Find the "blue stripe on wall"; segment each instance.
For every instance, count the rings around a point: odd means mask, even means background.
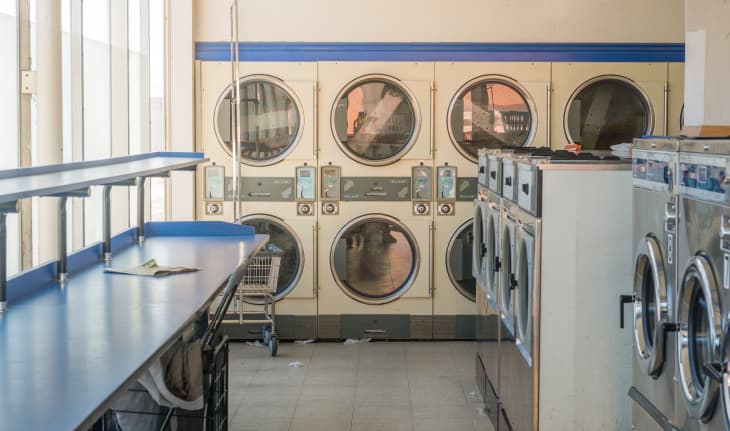
[[[684,62],[685,55],[684,44],[680,43],[348,43],[247,42],[239,44],[239,56],[241,61],[535,61],[558,62]],[[204,61],[230,61],[230,42],[196,42],[196,59]]]

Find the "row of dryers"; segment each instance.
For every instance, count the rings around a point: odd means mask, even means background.
[[[477,383],[483,396],[490,418],[496,430],[576,429],[630,429],[630,407],[626,391],[630,383],[630,337],[616,325],[615,307],[608,307],[631,280],[631,197],[631,161],[602,153],[572,153],[544,148],[503,148],[479,151],[478,197],[474,206],[474,274],[479,286],[477,293]]]
[[[269,247],[284,256],[277,295],[278,330],[286,338],[369,336],[380,334],[393,338],[469,338],[473,333],[475,286],[469,255],[472,244],[471,203],[476,195],[476,148],[509,145],[539,146],[552,142],[561,147],[567,140],[580,142],[586,147],[605,146],[665,128],[678,129],[681,100],[682,70],[680,64],[427,63],[308,62],[304,63],[240,63],[240,92],[242,220],[272,237]],[[197,218],[230,220],[233,214],[231,168],[231,63],[200,62],[196,66],[196,145],[216,164],[203,170],[197,181]],[[561,126],[549,126],[560,118]]]
[[[635,141],[633,177],[635,265],[634,293],[623,300],[633,303],[634,346],[633,385],[629,394],[634,401],[633,418],[636,429],[722,430],[730,429],[730,377],[727,366],[730,355],[730,332],[728,328],[730,305],[730,204],[726,175],[730,160],[730,141],[706,140],[649,139]]]

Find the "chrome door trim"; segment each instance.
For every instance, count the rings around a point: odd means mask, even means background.
[[[634,262],[634,293],[635,297],[634,306],[634,342],[639,363],[643,366],[650,377],[656,380],[661,373],[665,359],[666,333],[662,326],[668,322],[669,307],[666,275],[662,251],[654,235],[648,235],[639,242]],[[657,309],[655,315],[653,333],[647,334],[644,312],[646,305],[643,300],[644,282],[647,270],[650,270],[653,276],[653,292]],[[651,343],[647,342],[650,337]]]
[[[708,312],[710,323],[709,334],[711,343],[713,347],[713,357],[709,361],[717,361],[720,357],[720,339],[722,332],[722,314],[716,280],[709,261],[703,255],[695,255],[689,259],[679,288],[678,303],[678,320],[679,328],[677,348],[677,360],[679,371],[679,385],[684,396],[686,409],[689,415],[705,423],[709,421],[713,416],[719,393],[719,383],[706,374],[703,378],[703,389],[699,388],[693,379],[690,358],[689,324],[689,306],[695,289],[686,289],[686,285],[690,282],[690,278],[694,278],[699,284],[708,307]]]

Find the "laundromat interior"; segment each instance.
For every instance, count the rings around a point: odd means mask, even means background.
[[[0,430],[402,431],[730,431],[730,4],[719,0],[400,1],[94,0],[0,0],[0,289]]]

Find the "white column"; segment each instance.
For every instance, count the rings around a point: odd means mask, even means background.
[[[111,114],[111,156],[116,157],[129,155],[129,64],[128,43],[129,39],[128,28],[128,2],[124,0],[114,0],[109,3],[110,11],[110,72]],[[111,190],[112,208],[111,233],[116,234],[130,226],[130,216],[129,207],[130,193],[128,187],[116,187]]]
[[[730,22],[730,4],[722,0],[687,0],[685,17],[686,41],[685,90],[685,126],[723,126],[730,127],[730,110],[727,105],[730,95],[730,38],[728,38],[728,22]]]
[[[194,151],[194,57],[193,22],[193,0],[168,1],[166,11],[168,19],[168,52],[166,66],[166,106],[168,114],[167,123],[167,149],[171,151]],[[168,192],[168,218],[172,220],[190,220],[194,218],[194,204],[195,176],[188,172],[172,172]]]
[[[62,63],[61,54],[62,44],[61,21],[61,2],[57,0],[37,0],[36,32],[37,72],[37,114],[38,156],[37,163],[41,165],[59,163],[63,162],[62,151]],[[57,258],[57,200],[53,198],[44,198],[39,201],[39,261],[44,262]]]

